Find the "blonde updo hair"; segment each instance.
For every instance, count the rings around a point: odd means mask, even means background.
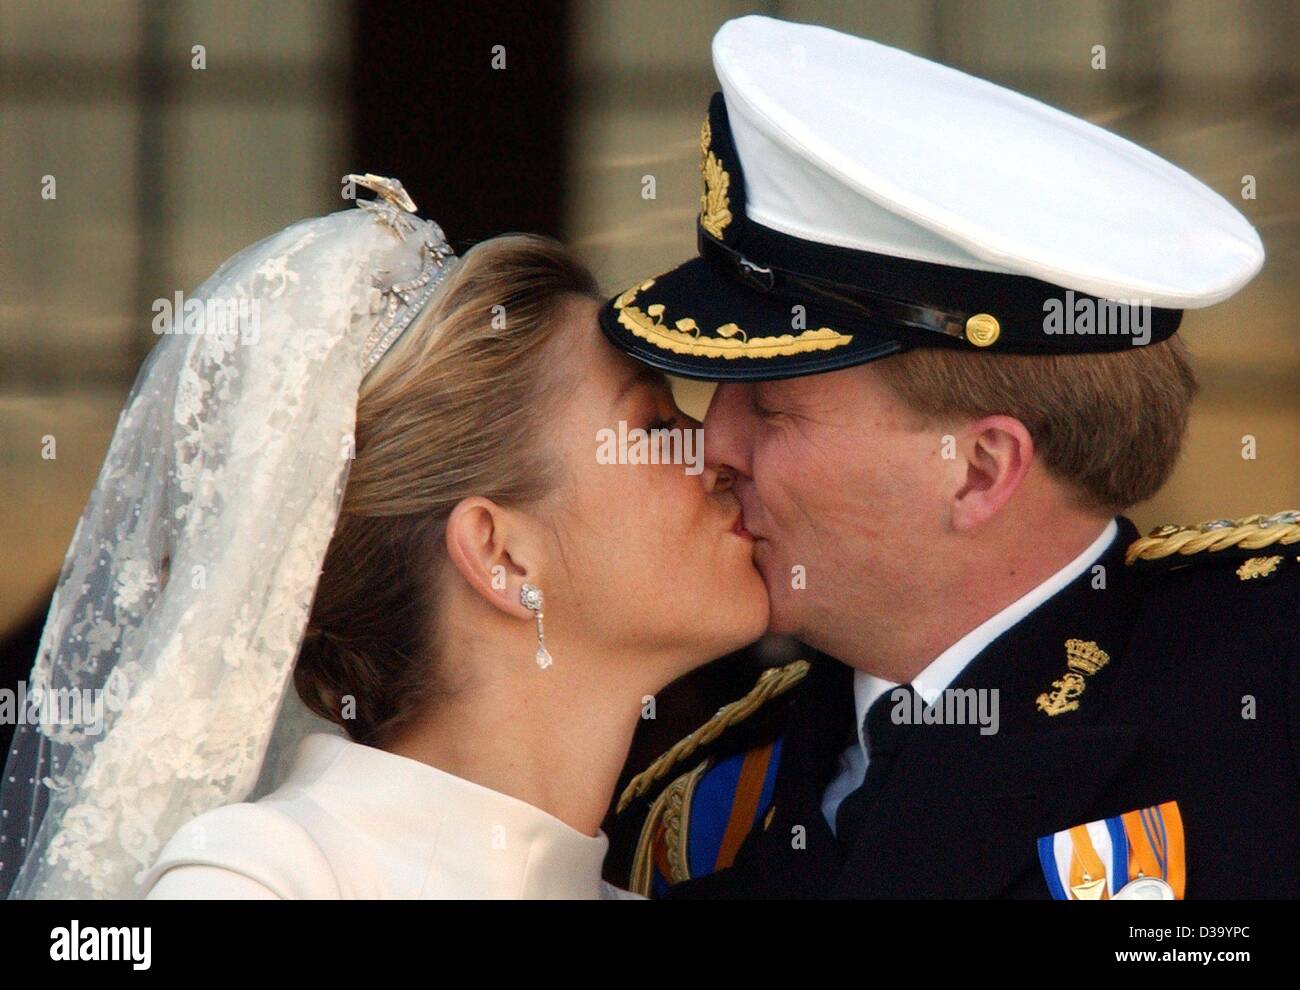
[[[489,239],[469,249],[420,319],[407,330],[364,383],[358,399],[355,452],[338,524],[327,553],[294,678],[297,693],[311,710],[343,727],[354,741],[381,746],[420,712],[438,690],[436,645],[430,641],[437,575],[445,559],[444,528],[453,507],[472,494],[507,504],[528,504],[548,494],[558,483],[557,459],[547,446],[545,420],[566,384],[549,349],[572,296],[600,299],[594,275],[562,243],[537,235],[509,234]]]

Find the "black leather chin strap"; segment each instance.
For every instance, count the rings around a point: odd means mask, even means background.
[[[936,333],[959,338],[963,336],[967,319],[973,314],[927,306],[893,298],[835,281],[772,266],[761,266],[751,261],[738,251],[701,230],[698,237],[700,254],[751,287],[768,294],[799,303],[814,302],[833,313],[840,312],[858,319],[865,318],[888,322],[909,329]]]
[[[964,341],[969,318],[983,313],[995,317],[1003,333],[998,350],[1025,353],[1077,353],[1117,349],[1126,338],[1094,334],[1089,343],[1108,346],[1085,346],[1079,337],[1052,337],[1043,331],[1044,301],[1060,296],[1064,307],[1067,301],[1091,300],[1096,307],[1129,305],[1055,287],[1025,276],[990,273],[987,277],[998,281],[988,294],[993,310],[946,308],[876,292],[855,284],[771,265],[761,265],[697,226],[699,254],[752,290],[797,304],[815,305],[829,317],[837,315],[850,320],[869,320],[906,333],[923,332]],[[1151,341],[1161,341],[1172,335],[1181,323],[1182,310],[1150,307]],[[894,270],[882,270],[882,280],[888,282],[899,267],[913,265],[927,269],[908,276],[913,283],[941,282],[945,276],[941,266],[890,258]],[[985,277],[982,273],[964,271],[952,275],[966,280]]]

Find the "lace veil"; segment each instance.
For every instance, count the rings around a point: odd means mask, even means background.
[[[297,223],[233,255],[172,315],[131,390],[98,479],[67,552],[30,679],[20,690],[19,722],[0,785],[0,897],[140,897],[139,879],[172,834],[190,818],[216,806],[253,798],[272,788],[303,732],[333,728],[308,713],[291,688],[292,673],[348,475],[358,392],[364,376],[422,309],[457,260],[436,223],[419,219],[399,182],[372,176],[347,177],[381,195],[352,209]]]

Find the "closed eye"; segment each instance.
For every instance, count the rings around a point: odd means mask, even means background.
[[[665,429],[670,429],[678,425],[681,420],[677,417],[665,418],[661,416],[657,416],[646,425],[645,430],[650,431]]]
[[[787,408],[778,408],[765,403],[765,394],[769,391],[761,386],[755,388],[751,396],[751,400],[754,411],[762,418],[766,420],[772,420],[789,414],[788,403],[786,403]],[[783,405],[777,402],[777,406]]]

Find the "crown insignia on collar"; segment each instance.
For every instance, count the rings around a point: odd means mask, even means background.
[[[1094,642],[1071,639],[1066,641],[1067,661],[1067,666],[1072,670],[1092,676],[1109,662],[1109,655]]]
[[[1061,678],[1052,682],[1053,691],[1041,693],[1036,700],[1036,707],[1050,717],[1079,709],[1079,699],[1086,687],[1085,675],[1090,676],[1096,673],[1109,662],[1110,657],[1096,642],[1070,639],[1065,643],[1068,672]]]

